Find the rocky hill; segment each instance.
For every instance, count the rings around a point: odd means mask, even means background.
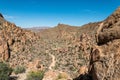
[[[120,27],[120,9],[119,7],[116,11],[103,21],[99,22],[91,23],[89,23],[85,25],[77,27],[63,24],[59,24],[55,27],[47,29],[43,29],[34,33],[28,30],[22,29],[14,24],[9,22],[5,20],[1,13],[0,16],[0,61],[7,61],[13,69],[14,68],[18,66],[23,66],[26,68],[26,72],[23,74],[18,75],[18,80],[25,80],[25,75],[27,75],[28,71],[30,71],[43,70],[45,73],[43,79],[44,80],[97,80],[120,80],[120,49],[120,31],[119,33]],[[58,77],[62,74],[62,78]]]
[[[23,51],[24,51],[25,48],[23,47],[31,45],[32,43],[36,41],[39,37],[40,36],[38,36],[34,33],[30,31],[21,29],[22,28],[18,27],[13,23],[11,23],[5,20],[1,14],[0,21],[0,54],[1,58],[0,56],[0,61],[6,61],[11,62],[11,66],[14,66],[18,64],[16,61],[17,61],[16,59],[19,59],[14,56],[17,55],[20,57],[22,55],[15,54]],[[20,54],[22,54],[21,52]],[[14,60],[15,59],[15,62]]]
[[[120,54],[119,49],[120,51],[119,47],[120,39],[119,35],[120,35],[119,31],[120,29],[119,30],[120,24],[120,8],[118,8],[115,12],[106,19],[100,23],[99,23],[97,27],[98,27],[97,31],[96,31],[97,33],[95,34],[96,38],[96,43],[98,44],[94,44],[91,48],[91,52],[89,52],[90,56],[89,54],[90,59],[89,60],[89,64],[87,68],[87,72],[83,74],[82,74],[77,78],[74,80],[85,80],[89,77],[90,80],[92,79],[93,80],[118,80],[120,79],[119,74],[120,76],[120,66],[119,68],[120,60],[119,62],[120,58]],[[81,67],[81,71],[83,71],[82,69]]]

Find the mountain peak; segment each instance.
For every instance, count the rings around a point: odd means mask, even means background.
[[[114,15],[120,15],[120,7],[118,7],[113,14]]]
[[[109,27],[115,24],[120,21],[120,7],[118,7],[107,19],[106,18],[104,22],[105,24],[103,25]]]

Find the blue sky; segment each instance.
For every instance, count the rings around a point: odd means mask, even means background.
[[[103,20],[113,12],[116,8],[120,6],[120,0],[1,0],[0,3],[0,12],[4,15],[5,19],[12,22],[21,27],[31,27],[44,26],[48,26],[52,27],[57,25],[59,23],[67,24],[72,25],[79,26],[90,22],[94,22]]]

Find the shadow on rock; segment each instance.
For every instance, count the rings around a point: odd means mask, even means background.
[[[83,74],[85,75],[81,74],[79,77],[72,79],[75,80],[93,80],[91,76],[88,74]]]
[[[17,80],[19,78],[16,76],[12,76],[12,78],[11,76],[9,80]]]

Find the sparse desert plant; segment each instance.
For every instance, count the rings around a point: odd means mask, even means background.
[[[27,75],[27,79],[25,80],[42,80],[44,76],[44,71],[35,71],[37,72],[32,71],[28,73],[30,74]]]
[[[68,77],[69,76],[65,73],[60,73],[57,78],[56,80],[64,80],[65,79],[66,80]]]
[[[70,66],[69,69],[72,71],[76,71],[76,68],[74,66]]]
[[[10,75],[12,71],[12,67],[11,69],[8,64],[1,62],[0,63],[0,80],[9,80],[9,75]]]
[[[54,69],[56,70],[58,67],[58,65],[55,65]]]
[[[15,75],[16,74],[23,73],[25,72],[25,67],[23,66],[17,66],[14,70]]]

